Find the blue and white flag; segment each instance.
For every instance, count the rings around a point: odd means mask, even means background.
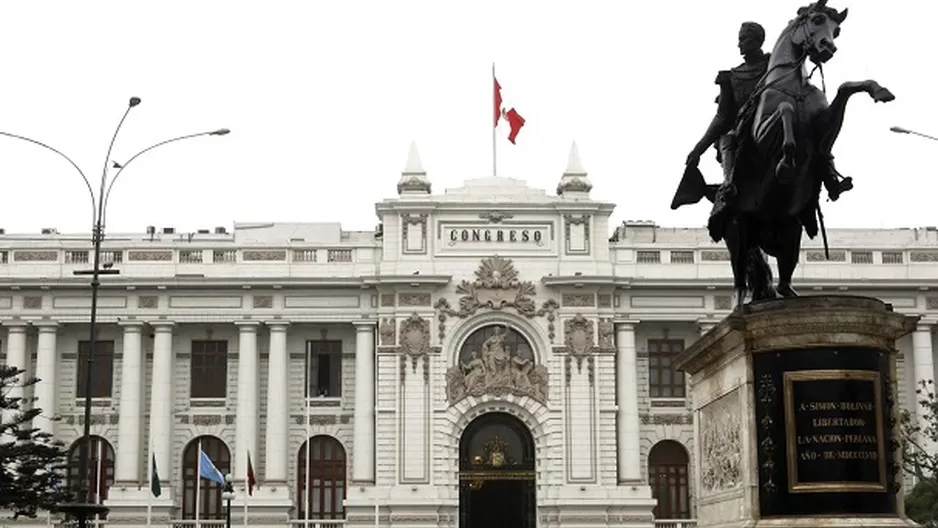
[[[200,449],[200,463],[199,470],[201,477],[218,483],[222,485],[226,484],[224,476],[218,469],[206,453]]]

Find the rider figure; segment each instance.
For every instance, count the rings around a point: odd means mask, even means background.
[[[718,107],[716,114],[704,135],[687,156],[686,165],[695,166],[699,163],[700,156],[712,145],[719,140],[717,147],[718,161],[722,163],[724,179],[716,194],[711,219],[720,218],[736,193],[733,178],[737,140],[735,128],[739,111],[746,102],[753,94],[760,80],[766,73],[770,56],[761,49],[765,39],[765,29],[757,22],[745,22],[740,26],[738,46],[745,62],[730,70],[719,71],[715,82],[720,88],[720,93],[717,99]]]
[[[722,165],[724,178],[715,195],[709,224],[712,237],[717,241],[721,236],[723,218],[736,195],[736,188],[734,184],[734,171],[738,146],[737,125],[740,111],[753,95],[767,70],[770,55],[762,50],[765,38],[765,29],[759,24],[751,21],[742,23],[739,32],[738,48],[745,61],[737,67],[719,72],[715,82],[720,87],[717,112],[706,132],[687,157],[686,166],[697,166],[700,156],[712,145],[717,142],[717,159]],[[842,178],[833,166],[833,158],[828,154],[829,171],[825,171],[823,182],[832,201],[837,200],[841,193],[852,189],[851,178]]]

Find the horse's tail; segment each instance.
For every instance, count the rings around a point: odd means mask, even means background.
[[[688,205],[698,203],[702,198],[707,198],[711,203],[714,202],[716,193],[719,185],[708,185],[705,181],[702,174],[698,168],[694,166],[686,166],[684,174],[672,200],[671,209],[674,210],[684,205]]]

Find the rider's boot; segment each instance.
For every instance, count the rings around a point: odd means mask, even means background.
[[[824,173],[823,183],[828,192],[829,199],[833,202],[838,200],[841,194],[850,190],[853,188],[852,177],[843,177],[837,170],[833,160],[833,156],[829,156],[828,161],[828,165]]]

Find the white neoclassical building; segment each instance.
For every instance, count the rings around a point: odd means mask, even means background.
[[[188,233],[160,226],[135,234],[109,234],[103,258],[121,273],[104,277],[99,304],[100,331],[90,387],[85,384],[90,298],[87,278],[72,272],[90,267],[89,235],[0,234],[0,309],[2,358],[42,379],[31,394],[48,417],[38,424],[72,446],[70,485],[78,485],[77,448],[83,425],[83,398],[92,392],[92,498],[110,506],[107,524],[145,524],[148,507],[153,525],[223,524],[221,487],[197,476],[199,445],[221,470],[234,476],[233,524],[241,526],[246,504],[250,526],[284,526],[288,524],[478,528],[489,526],[557,527],[614,526],[674,528],[692,527],[696,505],[717,493],[735,492],[711,456],[697,452],[696,434],[732,435],[694,422],[684,376],[671,367],[675,355],[730,311],[731,275],[724,247],[710,243],[703,229],[663,228],[647,221],[609,225],[614,204],[595,200],[575,148],[554,195],[509,178],[478,179],[437,195],[413,148],[394,197],[377,204],[378,229],[349,233],[336,224],[251,223]],[[924,315],[918,330],[900,342],[901,403],[911,402],[915,379],[934,378],[933,327],[938,317],[938,231],[927,229],[831,230],[829,261],[815,241],[806,244],[797,280],[803,294],[839,292],[880,297],[902,311]],[[156,459],[163,494],[152,499],[148,484],[150,456]],[[248,453],[259,483],[250,498],[244,493]]]

